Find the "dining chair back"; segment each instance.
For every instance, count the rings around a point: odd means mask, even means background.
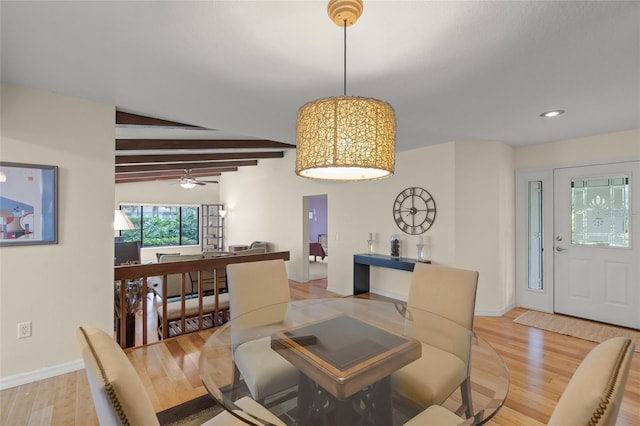
[[[440,315],[469,329],[473,328],[474,313],[478,276],[478,272],[438,265],[420,263],[416,265],[412,277],[408,298],[408,306],[417,308]]]
[[[120,347],[111,336],[99,329],[90,327],[80,327],[77,332],[77,336],[85,366],[87,376],[98,419],[101,425],[159,425],[158,420],[145,388],[137,373]]]
[[[477,288],[478,272],[429,264],[417,264],[414,270],[410,286],[407,304],[408,309],[415,308],[415,314],[419,316],[421,311],[428,314],[424,321],[405,321],[405,333],[433,346],[449,351],[453,342],[455,346],[455,354],[468,366],[471,348],[469,331],[473,329],[474,314]]]
[[[230,315],[232,319],[246,313],[271,305],[289,302],[290,298],[289,284],[284,260],[277,259],[265,261],[249,262],[227,265],[227,276],[230,298]]]
[[[227,280],[229,292],[230,317],[234,324],[232,330],[233,358],[234,366],[232,398],[239,387],[241,375],[253,398],[262,403],[266,397],[296,386],[298,382],[298,370],[270,347],[270,335],[285,326],[284,322],[290,297],[289,283],[284,259],[273,260],[241,263],[227,265]]]
[[[77,335],[98,420],[100,425],[141,425],[148,426],[159,425],[158,418],[142,381],[123,351],[111,336],[99,329],[91,327],[79,327]],[[284,423],[255,401],[248,397],[244,397],[234,403],[238,409],[232,414],[228,411],[222,411],[210,419],[205,419],[198,424],[202,426],[240,426],[248,424],[240,418],[251,419],[251,423],[260,425],[264,424],[280,426],[284,426]],[[197,419],[193,419],[189,424],[199,423]]]
[[[601,343],[592,349],[577,368],[560,398],[547,425],[554,426],[573,424],[583,424],[593,426],[611,426],[615,425],[625,388],[634,353],[635,346],[630,339],[623,337],[616,337]]]
[[[605,341],[595,346],[583,360],[575,371],[552,413],[548,423],[549,426],[583,425],[594,426],[615,426],[625,389],[634,353],[635,346],[630,339],[623,337],[617,337]],[[403,425],[406,426],[420,426],[427,425],[454,426],[472,424],[476,424],[476,419],[463,419],[440,405],[431,405]]]
[[[473,415],[470,376],[471,343],[478,276],[478,272],[430,264],[416,264],[412,276],[406,309],[412,317],[405,319],[405,334],[422,341],[422,357],[391,375],[394,392],[417,406],[425,408],[429,406],[442,404],[459,386],[461,390],[463,403],[457,413],[465,412],[468,418]]]

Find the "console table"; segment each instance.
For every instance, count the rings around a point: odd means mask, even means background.
[[[416,263],[431,263],[431,261],[420,261],[410,258],[393,258],[389,256],[378,254],[354,254],[354,285],[353,289],[354,295],[364,293],[368,293],[370,288],[370,266],[375,266],[412,272]]]

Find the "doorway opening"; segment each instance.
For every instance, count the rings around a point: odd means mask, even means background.
[[[328,233],[328,198],[326,194],[321,195],[307,196],[303,197],[303,211],[305,216],[303,219],[304,226],[303,235],[303,252],[304,256],[308,261],[304,262],[303,271],[303,276],[306,277],[306,281],[327,278],[328,274],[329,250],[330,252]]]

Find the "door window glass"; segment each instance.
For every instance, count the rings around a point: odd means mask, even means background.
[[[617,176],[615,177],[605,177],[577,179],[572,180],[571,196],[572,202],[571,225],[571,242],[575,245],[585,245],[619,247],[629,247],[629,176]]]

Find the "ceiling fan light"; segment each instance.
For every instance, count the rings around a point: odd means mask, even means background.
[[[182,188],[187,189],[191,189],[195,187],[196,185],[195,183],[191,182],[181,182],[180,185]]]
[[[306,178],[341,181],[367,180],[384,178],[393,175],[395,163],[395,139],[396,123],[394,110],[388,103],[372,98],[342,96],[314,100],[304,105],[298,110],[296,131],[297,135],[296,164],[295,174]]]

